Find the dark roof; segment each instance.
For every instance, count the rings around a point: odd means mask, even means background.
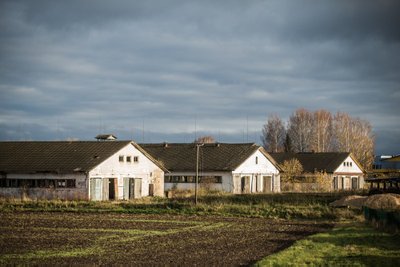
[[[79,171],[89,171],[114,154],[124,147],[131,143],[135,146],[136,144],[130,141],[110,141],[106,142],[92,141],[30,141],[28,142],[0,142],[0,172],[11,173],[40,173],[44,172],[61,173],[71,173]]]
[[[348,156],[351,156],[351,153],[347,152],[327,152],[315,153],[309,152],[311,153],[270,153],[271,156],[281,165],[286,161],[294,158],[298,159],[302,166],[304,172],[326,171],[328,173],[333,173],[343,162]],[[362,170],[359,164],[352,158],[360,168]]]
[[[233,171],[249,157],[258,150],[262,148],[253,143],[236,144],[222,143],[213,143],[211,144],[205,144],[199,148],[199,170],[204,172],[211,171]],[[196,143],[163,143],[161,144],[140,144],[152,157],[159,161],[170,171],[196,171]],[[271,158],[270,160],[276,165],[275,161]],[[267,157],[269,157],[265,151],[261,152],[265,152]]]

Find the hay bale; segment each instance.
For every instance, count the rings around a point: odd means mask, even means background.
[[[366,196],[352,195],[350,196],[346,196],[329,204],[329,206],[334,207],[348,207],[361,209],[364,204],[364,203],[367,198]]]
[[[400,210],[400,195],[398,194],[389,193],[385,194],[379,194],[371,196],[365,201],[364,206],[373,209],[395,210]]]

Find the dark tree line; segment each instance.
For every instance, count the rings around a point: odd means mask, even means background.
[[[261,139],[263,146],[267,151],[272,152],[351,152],[363,166],[365,169],[369,169],[373,163],[374,143],[374,136],[372,132],[372,126],[368,121],[352,117],[348,114],[343,112],[338,112],[334,115],[328,111],[324,110],[310,111],[302,108],[295,111],[285,124],[278,115],[271,115],[263,126]]]

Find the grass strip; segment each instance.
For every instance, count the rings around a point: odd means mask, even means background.
[[[302,240],[295,242],[295,244],[287,249],[267,257],[255,264],[255,266],[353,266],[400,266],[400,242],[398,241],[400,236],[381,232],[363,224],[348,223],[337,226],[328,232],[316,234]]]

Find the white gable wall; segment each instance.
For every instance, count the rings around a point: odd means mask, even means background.
[[[250,192],[263,192],[264,190],[262,181],[260,177],[268,176],[272,176],[272,192],[280,192],[280,178],[279,171],[261,151],[257,150],[256,152],[247,159],[238,167],[233,171],[234,181],[233,181],[235,189],[234,192],[236,193],[240,193],[241,185],[239,181],[240,177],[246,176],[250,176]]]
[[[265,155],[258,150],[256,152],[247,159],[239,166],[232,172],[235,173],[264,173],[279,174],[279,170],[271,163]],[[258,164],[256,164],[256,156],[258,159]]]
[[[352,183],[355,178],[356,189],[364,187],[364,173],[352,158],[349,155],[340,165],[334,172],[333,185],[332,185],[334,190],[339,190],[343,189],[345,190],[350,189],[354,189]]]
[[[142,178],[142,196],[149,196],[149,184],[154,184],[157,188],[156,192],[163,192],[163,171],[154,163],[143,154],[135,147],[131,144],[129,144],[123,148],[100,164],[89,172],[89,178],[118,178],[118,199],[122,199],[124,190],[124,178]],[[119,156],[124,156],[124,162],[119,161]],[[127,156],[131,156],[131,162],[126,161]],[[138,156],[138,162],[134,162],[134,157]],[[160,193],[155,194],[160,196]],[[161,183],[159,180],[162,178]]]
[[[340,164],[340,166],[333,172],[336,173],[356,173],[363,174],[363,172],[358,166],[353,159],[349,156]],[[351,166],[344,166],[343,162],[349,162]]]

